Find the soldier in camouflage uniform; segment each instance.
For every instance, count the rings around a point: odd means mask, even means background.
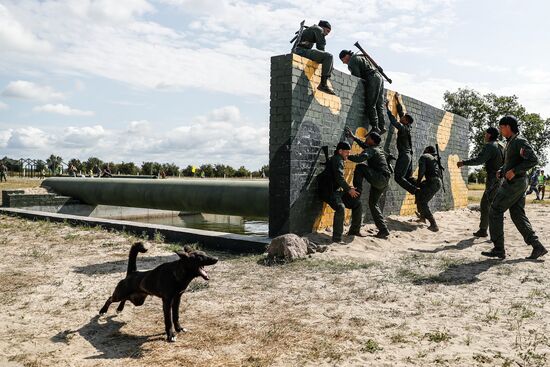
[[[368,120],[371,126],[372,131],[382,134],[386,132],[384,116],[384,82],[381,76],[367,58],[361,54],[355,53],[349,50],[341,50],[339,57],[343,63],[348,65],[348,68],[351,74],[364,80],[365,90],[365,109]]]
[[[489,127],[486,131],[484,136],[485,144],[478,156],[467,160],[457,162],[457,167],[460,168],[464,166],[475,166],[484,164],[487,175],[484,192],[480,204],[480,221],[479,230],[472,235],[477,237],[488,237],[487,231],[489,223],[489,210],[501,180],[496,178],[496,174],[502,165],[504,156],[503,147],[498,141],[499,130],[494,127]]]
[[[421,218],[425,218],[429,221],[430,225],[428,229],[434,232],[440,231],[429,207],[429,202],[442,187],[439,165],[435,156],[437,150],[432,146],[427,146],[419,160],[417,184],[419,185],[419,189],[416,193],[416,199],[417,209]],[[421,180],[425,177],[424,181]]]
[[[372,132],[368,134],[364,142],[358,138],[346,127],[346,134],[352,138],[360,146],[364,149],[362,153],[357,155],[349,155],[348,160],[358,163],[355,168],[353,182],[354,187],[360,192],[362,191],[363,178],[367,180],[371,186],[369,194],[369,207],[373,219],[378,230],[376,237],[386,239],[389,235],[389,231],[381,211],[379,204],[380,199],[387,189],[389,181],[391,175],[385,154],[379,146],[381,139],[380,135],[376,132]]]
[[[530,223],[525,213],[525,193],[527,185],[526,172],[537,165],[538,160],[529,142],[519,134],[518,121],[514,116],[506,116],[500,119],[499,124],[501,134],[507,141],[505,152],[504,163],[497,173],[497,178],[504,178],[503,183],[498,189],[490,208],[489,221],[490,238],[494,246],[490,251],[482,252],[482,255],[490,257],[505,258],[503,222],[504,213],[509,209],[511,219],[527,244],[533,247],[532,252],[527,259],[536,259],[544,255],[548,252],[539,240]]]
[[[355,188],[350,186],[346,181],[344,177],[344,163],[350,155],[351,147],[349,143],[345,142],[339,142],[333,155],[329,160],[324,171],[319,176],[319,196],[325,202],[335,211],[333,222],[333,234],[332,238],[333,242],[341,242],[342,238],[345,212],[346,207],[352,210],[352,219],[349,234],[354,235],[360,235],[360,231],[362,218],[362,210],[360,201],[358,200],[360,193]]]
[[[411,126],[414,121],[413,117],[409,114],[405,114],[396,94],[397,108],[400,119],[399,123],[388,107],[388,102],[386,102],[387,114],[392,126],[398,130],[396,142],[398,152],[398,156],[394,170],[394,177],[396,182],[409,193],[414,194],[420,189],[416,185],[416,181],[412,176],[412,152]]]
[[[2,162],[0,162],[0,181],[1,183],[3,179],[6,183],[7,181],[6,175],[8,171],[8,170],[7,166]]]
[[[334,95],[334,91],[328,86],[327,82],[331,75],[333,67],[333,55],[325,51],[326,41],[325,37],[331,32],[331,26],[329,22],[324,20],[320,20],[318,25],[313,25],[304,29],[299,42],[296,48],[295,53],[321,64],[322,66],[321,77],[321,81],[318,87],[320,91]],[[315,44],[317,49],[312,49]]]

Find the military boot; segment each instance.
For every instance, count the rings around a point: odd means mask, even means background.
[[[438,232],[439,230],[439,228],[434,218],[433,217],[431,218],[427,218],[430,224],[431,225],[427,228],[431,231],[434,232]]]
[[[539,258],[539,257],[543,256],[549,252],[547,250],[543,245],[539,244],[540,245],[533,246],[533,248],[532,253],[525,259],[530,259],[534,260]]]
[[[322,76],[321,79],[321,81],[317,88],[320,91],[324,92],[328,94],[335,95],[335,93],[328,85],[327,80],[328,82],[328,77],[326,76]]]
[[[488,235],[487,231],[485,230],[480,229],[472,234],[476,237],[487,237]]]
[[[503,250],[499,250],[495,248],[494,248],[489,251],[485,251],[481,252],[481,255],[488,257],[496,257],[500,259],[504,259],[506,258],[505,251]]]

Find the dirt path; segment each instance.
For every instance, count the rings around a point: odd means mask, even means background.
[[[260,256],[237,257],[217,254],[222,260],[210,270],[211,281],[195,280],[181,306],[184,324],[191,332],[179,336],[175,344],[164,342],[161,301],[150,297],[142,307],[129,306],[118,316],[113,306],[106,317],[98,317],[97,312],[125,271],[128,249],[136,237],[100,230],[0,216],[0,247],[2,254],[0,265],[0,366],[139,366],[162,365],[207,366],[341,366],[352,365],[391,366],[518,366],[542,366],[550,364],[550,290],[548,286],[550,268],[547,262],[533,262],[522,259],[530,252],[508,218],[506,224],[508,258],[504,261],[485,259],[478,254],[491,246],[482,239],[475,239],[470,235],[477,227],[478,213],[466,210],[436,214],[442,231],[436,234],[406,218],[391,217],[391,240],[359,239],[303,261],[277,266],[264,266]],[[146,269],[176,258],[166,244],[149,241],[150,251],[138,259],[138,268]],[[540,237],[549,241],[550,206],[529,205],[528,214]],[[317,241],[326,241],[326,236],[316,235]]]

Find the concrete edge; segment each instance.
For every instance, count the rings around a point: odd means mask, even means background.
[[[0,213],[29,219],[48,220],[56,222],[66,222],[73,225],[78,225],[99,226],[106,229],[112,229],[129,232],[139,235],[146,233],[149,237],[153,237],[156,232],[162,234],[168,242],[185,242],[192,243],[197,242],[209,249],[240,253],[264,253],[271,239],[266,236],[248,235],[242,235],[222,232],[218,232],[188,228],[120,220],[107,219],[37,211],[14,208],[0,208]]]

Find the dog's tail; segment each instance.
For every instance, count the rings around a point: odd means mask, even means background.
[[[127,271],[127,275],[136,271],[137,269],[136,261],[138,253],[143,253],[147,252],[147,250],[144,246],[142,242],[136,242],[131,248],[129,254],[129,258]]]

